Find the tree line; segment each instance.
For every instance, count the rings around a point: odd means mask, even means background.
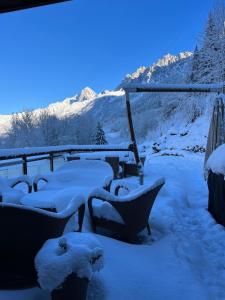
[[[225,6],[223,1],[219,1],[215,6],[209,13],[205,28],[199,44],[195,49],[193,56],[192,64],[192,68],[190,77],[190,81],[194,83],[206,83],[221,82],[225,81]]]
[[[72,116],[61,118],[59,118],[55,115],[49,114],[45,109],[38,113],[31,110],[26,110],[22,112],[13,114],[11,120],[11,124],[5,136],[1,140],[1,146],[5,148],[20,147],[50,146],[70,144],[106,144],[107,142],[103,128],[101,123],[90,117],[86,117],[85,115],[79,116]]]

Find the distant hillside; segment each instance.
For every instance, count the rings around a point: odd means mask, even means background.
[[[109,141],[114,143],[123,141],[128,139],[127,123],[124,99],[123,85],[129,83],[185,83],[189,82],[192,68],[192,52],[184,52],[177,55],[166,55],[151,66],[138,68],[134,73],[126,75],[114,91],[106,91],[97,95],[91,88],[84,88],[80,94],[55,103],[50,104],[47,108],[41,109],[36,109],[34,112],[37,118],[43,110],[61,119],[77,115],[89,117],[102,122]],[[206,112],[208,109],[209,96],[207,101],[202,100],[204,96],[193,97],[192,95],[170,94],[136,94],[132,96],[132,107],[136,132],[140,143],[146,142],[152,143],[156,142],[161,144],[161,147],[170,148],[191,148],[197,145],[204,148],[208,126],[208,114],[206,117]],[[10,116],[0,116],[1,131],[3,134],[10,125]],[[206,125],[201,124],[201,129],[202,135],[195,138],[196,134],[196,129],[194,129],[201,118],[207,119]]]

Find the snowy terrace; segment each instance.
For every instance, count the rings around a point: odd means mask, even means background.
[[[208,198],[208,192],[203,169],[204,156],[200,153],[190,153],[184,150],[161,152],[153,155],[151,149],[146,148],[146,159],[144,167],[144,185],[150,185],[160,178],[164,178],[166,182],[158,195],[149,219],[152,233],[150,237],[142,231],[143,243],[138,245],[130,244],[92,232],[91,228],[85,220],[82,232],[89,233],[100,242],[104,255],[104,266],[100,272],[94,273],[89,283],[87,299],[132,299],[151,299],[155,300],[170,299],[225,300],[225,290],[224,286],[225,276],[224,246],[225,236],[224,228],[216,223],[207,210]],[[48,159],[48,166],[52,172],[57,166],[58,156],[63,157],[63,153],[95,152],[96,158],[107,152],[122,157],[130,151],[129,144],[121,147],[108,146],[103,147],[89,146],[72,146],[48,148],[0,150],[0,161],[8,160],[5,165],[12,159],[21,164],[23,173],[29,175],[29,163]],[[50,300],[50,293],[36,288],[19,291],[0,291],[0,300],[10,300],[14,299],[29,300],[37,299]],[[192,86],[187,87],[164,85],[160,87],[154,86],[145,87],[141,86],[134,88],[130,86],[125,93],[139,92],[180,91],[193,92]],[[224,88],[223,84],[210,86],[198,85],[197,92],[220,92]],[[125,180],[134,189],[138,187],[139,181],[137,177],[130,177]],[[91,190],[86,190],[85,198]],[[131,138],[133,145],[136,140]],[[113,180],[112,186],[117,182]]]
[[[144,170],[146,184],[159,177],[164,177],[166,182],[157,199],[151,214],[150,221],[152,233],[151,237],[145,236],[143,245],[132,245],[100,235],[92,234],[102,245],[104,252],[104,267],[100,272],[93,275],[89,285],[87,299],[147,299],[159,300],[166,299],[204,299],[225,299],[225,290],[224,286],[225,276],[225,263],[224,259],[225,235],[224,228],[216,223],[207,211],[207,186],[203,176],[203,155],[190,153],[183,151],[176,156],[153,154],[148,154]],[[26,290],[14,291],[0,291],[0,300],[35,300],[39,299],[50,300],[50,293],[36,288]],[[131,176],[128,181],[135,186],[138,182],[137,178]]]

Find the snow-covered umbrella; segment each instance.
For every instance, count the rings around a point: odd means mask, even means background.
[[[211,121],[209,129],[207,144],[205,156],[205,165],[211,153],[220,145],[225,143],[225,126],[224,121],[225,123],[224,116],[225,118],[224,111],[225,111],[224,106],[224,95],[221,94],[216,98],[215,103],[213,109]]]

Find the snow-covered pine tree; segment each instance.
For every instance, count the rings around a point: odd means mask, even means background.
[[[225,43],[225,33],[224,29],[225,13],[225,7],[223,2],[219,2],[209,14],[205,30],[203,36],[202,46],[200,50],[198,50],[197,58],[193,59],[193,70],[192,77],[195,81],[193,82],[208,83],[223,81],[225,76],[225,67],[224,69],[225,61],[225,51],[224,47]],[[197,67],[195,66],[197,62]]]
[[[96,136],[96,144],[99,145],[107,144],[107,141],[105,137],[105,133],[102,126],[100,122],[99,121],[97,125]]]
[[[192,62],[192,68],[190,78],[191,82],[196,83],[194,82],[198,82],[199,78],[200,61],[200,57],[198,56],[200,56],[198,46],[196,45],[193,55]]]

